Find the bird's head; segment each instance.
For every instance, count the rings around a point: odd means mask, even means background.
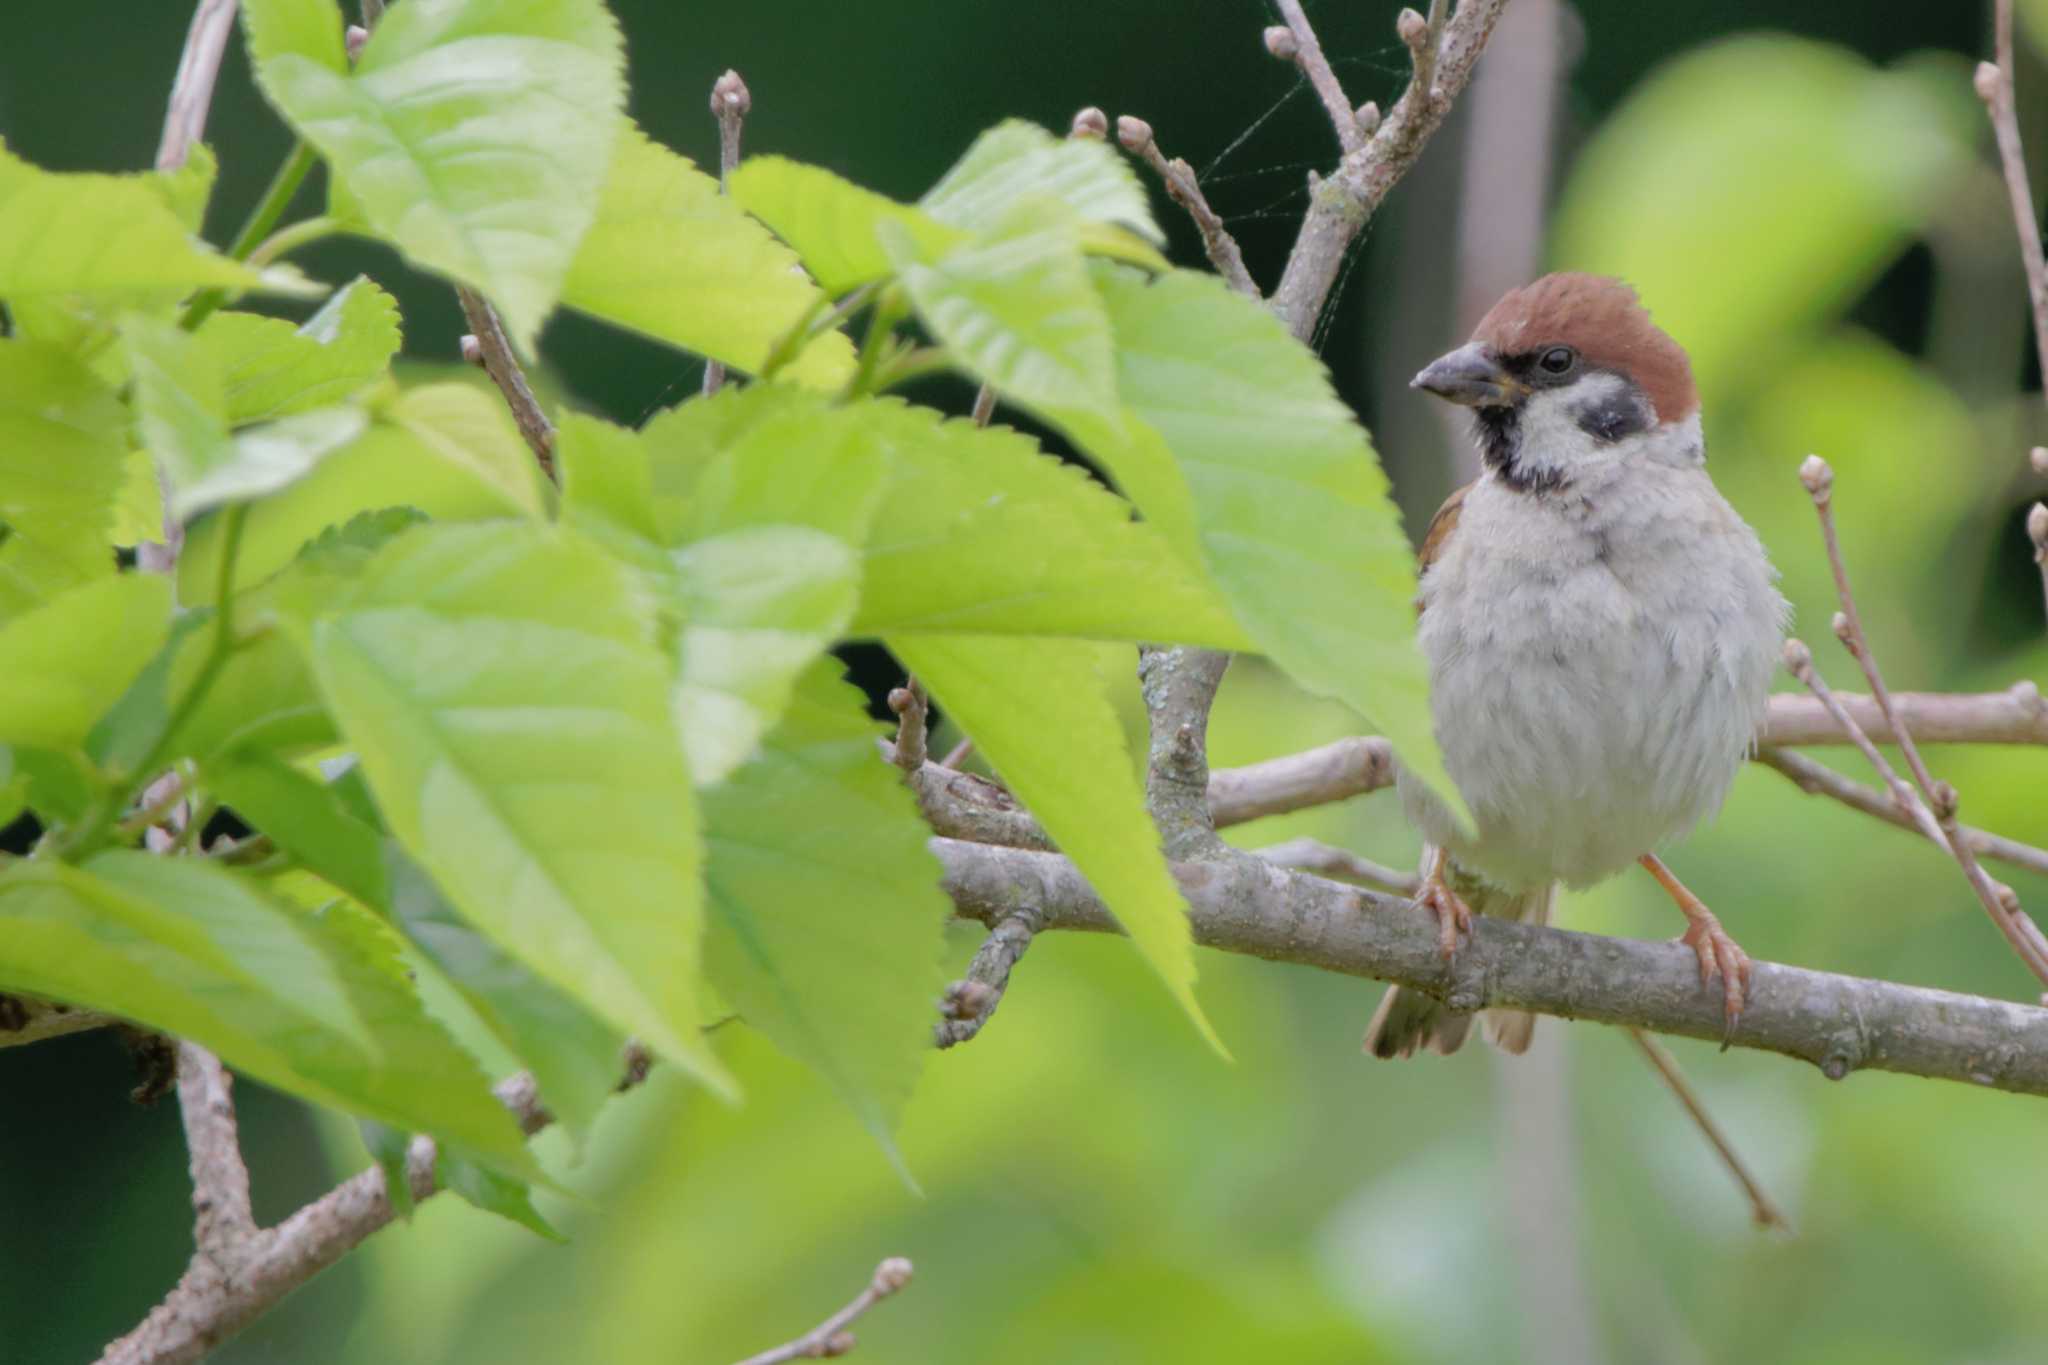
[[[1631,455],[1689,464],[1704,459],[1698,420],[1698,398],[1685,351],[1652,322],[1631,287],[1615,279],[1572,272],[1553,273],[1506,294],[1479,323],[1470,342],[1432,362],[1413,379],[1412,386],[1474,410],[1483,459],[1504,482],[1523,491],[1548,491],[1567,486],[1585,469]]]

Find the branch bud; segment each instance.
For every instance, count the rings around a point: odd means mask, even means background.
[[[1802,641],[1794,636],[1786,640],[1782,648],[1782,653],[1785,667],[1796,676],[1803,678],[1812,670],[1812,654],[1810,648]]]
[[[1120,144],[1127,150],[1135,154],[1141,154],[1153,144],[1154,134],[1151,124],[1137,116],[1123,115],[1117,119],[1117,134]]]
[[[2037,558],[2048,554],[2048,503],[2036,502],[2027,514],[2026,525],[2028,534],[2036,548]]]
[[[946,1018],[962,1021],[977,1019],[987,1012],[995,1000],[995,990],[987,983],[971,979],[962,979],[952,983],[945,992],[940,1003],[940,1011]]]
[[[1071,120],[1069,137],[1100,139],[1107,137],[1108,123],[1104,111],[1097,107],[1089,106],[1078,111]]]
[[[1959,807],[1959,795],[1953,785],[1945,781],[1937,780],[1932,785],[1929,793],[1933,810],[1938,819],[1945,822],[1954,819]]]
[[[751,94],[744,81],[736,70],[728,69],[713,85],[709,110],[718,118],[733,117],[743,117],[751,110]]]
[[[1411,52],[1420,53],[1428,39],[1428,23],[1422,14],[1412,8],[1404,8],[1397,18],[1396,26],[1398,35]]]
[[[2015,890],[2007,884],[1994,882],[1993,887],[1995,897],[2006,914],[2011,915],[2019,915],[2022,905]]]
[[[1976,68],[1973,81],[1976,92],[1981,99],[1988,103],[1993,101],[1998,97],[2003,81],[2002,73],[1997,65],[1991,62],[1980,62]]]
[[[819,1358],[837,1358],[850,1354],[857,1344],[857,1340],[852,1330],[842,1329],[834,1333],[819,1346]]]
[[[2035,446],[2030,452],[2030,463],[2034,472],[2048,478],[2048,446]]]
[[[1354,119],[1361,137],[1371,137],[1380,124],[1382,115],[1378,105],[1373,101],[1367,101],[1354,112]]]
[[[891,1257],[881,1261],[876,1270],[870,1287],[878,1297],[885,1297],[895,1293],[907,1286],[913,1276],[913,1264],[909,1259],[901,1257]]]
[[[2043,710],[2043,697],[2037,684],[2032,679],[2022,679],[2011,687],[2008,693],[2019,707],[2029,714],[2038,716]]]
[[[886,701],[892,713],[901,716],[913,709],[916,701],[915,695],[908,687],[896,687],[887,694]]]
[[[485,363],[479,339],[473,334],[463,334],[459,341],[460,354],[464,363],[480,367]]]
[[[362,25],[348,25],[345,30],[345,50],[348,60],[352,63],[358,60],[369,38],[369,30]]]
[[[1834,478],[1832,469],[1828,462],[1817,455],[1809,455],[1799,468],[1799,479],[1816,503],[1825,502],[1830,495]]]
[[[1852,625],[1845,611],[1836,611],[1831,618],[1831,629],[1836,638],[1845,644],[1850,644],[1852,635]]]
[[[1274,25],[1263,29],[1262,38],[1265,48],[1272,57],[1284,61],[1295,61],[1299,54],[1299,44],[1293,32],[1284,25]]]

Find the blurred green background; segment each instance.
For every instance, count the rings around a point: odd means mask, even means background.
[[[1378,988],[1353,980],[1204,953],[1201,994],[1238,1061],[1218,1063],[1119,942],[1053,935],[1036,944],[986,1033],[932,1062],[901,1134],[913,1191],[820,1084],[737,1025],[719,1035],[749,1100],[730,1110],[663,1075],[613,1106],[580,1164],[551,1144],[574,1198],[548,1203],[571,1242],[555,1246],[445,1198],[343,1262],[219,1354],[230,1362],[731,1361],[809,1328],[891,1254],[916,1260],[915,1284],[860,1325],[864,1362],[1395,1361],[2038,1362],[2048,1324],[2048,1109],[2038,1101],[1868,1074],[1836,1086],[1778,1058],[1676,1044],[1707,1100],[1797,1225],[1791,1237],[1755,1233],[1731,1181],[1619,1034],[1546,1021],[1532,1056],[1369,1064],[1356,1045]],[[2046,437],[2011,224],[1968,74],[1989,43],[1987,3],[1906,0],[1668,5],[1517,0],[1473,91],[1370,230],[1319,341],[1342,390],[1370,425],[1416,526],[1470,464],[1463,436],[1404,385],[1504,288],[1553,263],[1626,274],[1697,363],[1716,478],[1773,549],[1804,634],[1825,641],[1832,598],[1796,464],[1814,450],[1834,461],[1845,546],[1867,623],[1895,686],[1980,690],[2048,676],[2039,584],[2019,524],[2043,486],[2022,453]],[[1150,118],[1166,151],[1193,161],[1262,282],[1276,280],[1311,167],[1328,166],[1334,143],[1311,94],[1258,46],[1270,12],[1252,1],[696,5],[613,0],[629,41],[636,116],[662,141],[715,158],[707,88],[731,64],[754,90],[746,140],[912,198],[986,125],[1014,113],[1058,127],[1082,104]],[[189,1205],[175,1105],[134,1106],[120,1041],[96,1034],[0,1053],[0,1362],[84,1361],[170,1287],[189,1252]],[[2023,999],[2032,988],[1951,867],[1930,848],[1756,770],[1673,862],[1755,956]],[[17,8],[0,43],[0,135],[54,169],[146,166],[190,8],[179,0],[74,0]],[[631,422],[697,388],[692,361],[575,318],[547,334],[548,379],[574,404]],[[278,1218],[365,1160],[350,1126],[244,1084],[240,1091],[260,1218]],[[1240,660],[1216,714],[1215,759],[1246,762],[1355,731],[1355,721]],[[253,202],[288,143],[232,50],[209,133],[226,167],[208,229],[220,241]],[[2041,753],[1940,750],[1973,823],[2048,842]],[[1392,100],[1406,70],[1389,0],[1328,0],[1310,9],[1353,99]],[[305,267],[333,281],[365,268],[399,293],[414,357],[450,359],[460,321],[450,293],[377,249],[343,242],[307,253]],[[1309,833],[1405,865],[1415,844],[1385,796],[1238,830],[1248,845]],[[1572,927],[1662,937],[1677,919],[1649,879],[1628,878],[1566,903]],[[2048,149],[2047,23],[2022,35],[2021,114],[2037,155]],[[1167,211],[1181,261],[1200,263],[1192,232]],[[920,396],[965,408],[966,388],[939,382]],[[1855,669],[1830,646],[1820,662],[1844,686]],[[886,681],[887,660],[853,655],[865,682]],[[2048,880],[2012,877],[2038,915]]]

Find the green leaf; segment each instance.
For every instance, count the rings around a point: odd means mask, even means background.
[[[771,385],[686,403],[650,423],[642,435],[657,527],[671,545],[692,534],[692,508],[711,504],[698,489],[708,470],[781,470],[833,447],[887,470],[877,514],[866,531],[861,602],[850,627],[857,635],[917,631],[1080,635],[1106,639],[1168,641],[1247,649],[1250,643],[1213,587],[1148,524],[1132,521],[1130,506],[1074,468],[1039,452],[1031,440],[1006,428],[977,429],[886,397],[831,407],[807,395]],[[753,520],[808,524],[844,537],[863,535],[842,519],[857,503],[845,483],[814,476],[760,481],[762,509]]]
[[[235,577],[238,588],[261,582],[290,561],[309,540],[363,512],[403,505],[445,521],[544,516],[547,503],[544,480],[498,395],[460,384],[438,384],[409,389],[374,412],[371,426],[359,439],[325,457],[306,478],[248,508]],[[219,579],[221,519],[212,517],[189,528],[179,563],[179,599],[186,604],[212,603]]]
[[[637,433],[582,414],[564,413],[558,423],[555,455],[562,482],[562,506],[565,519],[582,528],[610,527],[655,543],[662,535],[656,518],[649,457]]]
[[[142,176],[142,182],[153,190],[190,234],[197,236],[202,233],[205,215],[218,174],[218,161],[212,150],[202,142],[188,145],[183,163],[173,169],[153,171]]]
[[[1166,862],[1118,719],[1104,692],[1091,645],[1058,638],[891,636],[886,644],[953,717],[1090,883],[1212,1047],[1228,1055],[1195,999],[1193,945],[1183,900]]]
[[[684,623],[675,710],[698,785],[717,782],[748,757],[787,704],[796,679],[849,624],[859,597],[860,554],[888,475],[887,457],[843,414],[808,403],[785,404],[790,421],[764,421],[704,465],[694,483],[688,523],[673,558]]]
[[[409,1222],[416,1205],[411,1188],[407,1162],[410,1134],[372,1119],[359,1119],[357,1127],[366,1149],[374,1164],[384,1172],[387,1198],[399,1220]]]
[[[810,318],[821,292],[800,270],[795,256],[719,190],[717,180],[629,125],[614,151],[595,219],[571,265],[562,290],[563,304],[751,373],[758,373],[779,340]],[[853,372],[853,347],[845,334],[834,329],[817,337],[780,373],[802,385],[825,391],[837,390]]]
[[[0,741],[65,751],[81,749],[94,724],[115,704],[156,653],[171,628],[171,584],[161,575],[126,573],[70,591],[0,627]]]
[[[520,1134],[475,1062],[426,1017],[396,964],[388,934],[363,912],[340,902],[315,917],[278,903],[241,877],[200,860],[109,850],[78,867],[19,861],[0,879],[0,985],[114,1013],[206,1045],[232,1067],[302,1097],[407,1129],[425,1131],[512,1174],[536,1173]]]
[[[417,264],[478,288],[494,301],[518,347],[530,353],[595,211],[624,107],[623,53],[616,25],[599,0],[412,0],[390,7],[351,70],[342,55],[335,7],[303,0],[250,0],[245,6],[257,81],[289,123],[323,153],[340,190],[374,230]]]
[[[542,1217],[532,1202],[530,1183],[513,1179],[458,1155],[444,1153],[438,1155],[436,1168],[438,1184],[476,1207],[514,1222],[551,1241],[566,1242],[566,1238]]]
[[[237,813],[248,825],[266,835],[301,865],[366,905],[379,908],[389,902],[382,832],[358,819],[334,788],[268,753],[247,749],[205,766],[201,773],[204,787]]]
[[[1145,244],[1163,245],[1166,239],[1153,217],[1147,193],[1127,161],[1100,138],[1060,138],[1033,123],[1011,119],[982,134],[963,157],[919,203],[933,219],[974,232],[997,227],[1017,199],[1039,194],[1063,201],[1083,223],[1128,229],[1128,233],[1098,233],[1095,241],[1104,254],[1114,254],[1156,270],[1166,270],[1168,264]]]
[[[348,398],[383,377],[402,342],[396,301],[367,278],[357,277],[300,327],[281,319],[241,312],[217,312],[196,335],[197,347],[209,357],[221,381],[227,418],[235,425],[263,421],[316,408]]]
[[[1427,665],[1415,643],[1413,553],[1366,434],[1332,390],[1321,366],[1265,309],[1209,276],[1180,271],[1147,283],[1127,271],[1103,270],[1098,276],[1117,336],[1116,384],[1130,415],[1162,436],[1178,463],[1197,510],[1201,556],[1256,646],[1307,688],[1349,703],[1391,739],[1404,764],[1462,811],[1436,746],[1429,713]]]
[[[931,411],[884,398],[849,409],[887,446],[891,461],[890,483],[868,542],[856,633],[954,632],[1084,636],[1101,639],[1186,643],[1241,651],[1253,647],[1212,585],[1150,523],[1133,520],[1131,506],[1075,467],[1043,453],[1031,439],[1007,427],[977,428],[965,420],[941,421]]]
[[[1055,198],[1036,196],[1017,200],[985,231],[936,255],[895,224],[883,224],[878,232],[898,277],[926,325],[969,371],[1024,406],[1075,407],[1112,421],[1116,416],[1113,349],[1109,317],[1089,277],[1074,212]]]
[[[804,526],[769,526],[740,529],[696,541],[675,553],[685,619],[675,713],[698,785],[718,783],[747,758],[787,703],[796,678],[842,631],[852,616],[860,588],[857,550],[836,538]]]
[[[422,869],[389,839],[385,845],[386,880],[390,888],[389,914],[429,963],[452,984],[480,1021],[534,1073],[540,1095],[572,1143],[582,1143],[599,1109],[613,1093],[620,1075],[624,1036],[478,931],[449,904]]]
[[[223,257],[199,240],[167,202],[163,183],[144,176],[47,172],[0,148],[0,296],[11,303],[78,295],[100,309],[173,303],[199,288],[305,293],[305,289]]]
[[[763,221],[794,249],[823,290],[834,297],[891,274],[894,267],[877,234],[882,224],[893,224],[906,235],[917,254],[935,258],[966,238],[965,233],[940,223],[916,208],[899,203],[854,184],[826,170],[776,156],[750,158],[735,170],[729,181],[730,194],[742,207]]]
[[[114,560],[108,535],[114,502],[123,477],[125,415],[115,394],[83,365],[59,351],[27,340],[0,340],[0,517],[8,532],[0,548],[0,620],[61,591],[114,573]]]
[[[534,970],[618,1028],[634,1033],[723,1092],[732,1085],[699,1034],[698,975],[701,921],[696,815],[685,761],[669,713],[670,665],[655,644],[652,605],[631,572],[588,543],[553,528],[515,524],[416,527],[380,551],[349,602],[301,628],[330,708],[339,719],[390,828],[465,916]]]
[[[710,918],[706,944],[707,972],[723,998],[786,1052],[820,1072],[900,1165],[890,1135],[930,1049],[931,1002],[942,986],[941,938],[951,912],[913,802],[894,773],[875,756],[876,725],[864,716],[860,694],[839,680],[837,663],[819,659],[804,673],[789,708],[757,757],[704,797]]]
[[[337,406],[294,414],[237,432],[232,430],[224,382],[215,358],[192,335],[171,324],[132,314],[121,326],[133,375],[139,435],[165,474],[170,514],[181,520],[205,508],[275,492],[300,478],[327,454],[357,438],[367,427],[367,417],[360,408]]]

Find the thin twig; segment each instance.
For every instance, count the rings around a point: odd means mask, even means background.
[[[1862,627],[1840,549],[1832,508],[1833,472],[1825,460],[1811,455],[1802,465],[1799,475],[1815,506],[1841,607],[1832,624],[1836,635],[1861,667],[1875,701],[1891,722],[1895,741],[1941,830],[1942,838],[1975,894],[2022,961],[2044,984],[2048,984],[2048,939],[2022,908],[2014,890],[1989,878],[1961,833],[1957,816],[1959,797],[1951,784],[1934,780],[1901,718],[1897,715]],[[1888,776],[1888,786],[1897,780]]]
[[[729,193],[729,181],[740,160],[741,136],[744,119],[751,107],[750,91],[736,70],[728,69],[714,84],[710,98],[710,110],[718,124],[720,136],[720,162],[719,185],[721,194]],[[701,391],[707,395],[715,393],[723,386],[726,376],[724,364],[712,359],[707,363]]]
[[[170,170],[183,166],[193,144],[201,143],[226,42],[232,28],[239,0],[199,0],[193,15],[172,87],[155,163],[157,170]]]
[[[939,766],[946,769],[957,769],[973,750],[973,741],[971,737],[964,737],[954,745],[940,762]]]
[[[890,1257],[877,1266],[868,1285],[847,1305],[804,1336],[746,1359],[738,1365],[776,1365],[793,1360],[838,1357],[852,1350],[856,1343],[849,1326],[880,1302],[901,1290],[909,1283],[913,1273],[912,1263],[906,1258]]]
[[[890,751],[892,761],[907,773],[915,773],[928,762],[927,739],[928,700],[924,689],[914,676],[908,676],[903,686],[891,690],[886,699],[890,709],[899,719],[897,738]]]
[[[1208,259],[1232,289],[1257,301],[1263,295],[1246,266],[1239,246],[1205,198],[1192,168],[1183,158],[1168,159],[1157,145],[1151,124],[1144,120],[1127,114],[1116,121],[1119,143],[1128,151],[1142,159],[1159,178],[1171,198],[1185,210],[1198,228]]]
[[[1788,672],[1810,689],[1831,714],[1884,782],[1895,808],[1915,825],[1923,835],[1946,850],[1947,844],[1932,813],[1911,786],[1899,775],[1818,672],[1809,646],[1796,638],[1785,641],[1784,660]]]
[[[1755,760],[1783,774],[1808,794],[1824,796],[1903,829],[1926,834],[1914,818],[1902,812],[1887,795],[1848,778],[1797,752],[1766,746],[1757,751]],[[2048,876],[2048,851],[1969,826],[1962,826],[1959,833],[1976,854]],[[1946,854],[1946,842],[1936,844]]]
[[[940,1001],[941,1021],[933,1026],[936,1047],[946,1049],[974,1038],[989,1020],[1004,994],[1011,974],[1031,943],[1042,921],[1035,908],[1025,904],[997,921],[977,950],[965,976],[949,985]]]
[[[1306,341],[1313,333],[1350,246],[1393,186],[1408,172],[1468,81],[1507,0],[1464,0],[1439,29],[1424,19],[1421,51],[1427,52],[1428,81],[1412,79],[1367,140],[1347,150],[1337,171],[1326,179],[1311,178],[1310,206],[1270,304],[1293,335]],[[1280,0],[1297,44],[1308,27],[1296,0]]]
[[[1814,667],[1810,649],[1796,638],[1785,642],[1786,667],[1835,710],[1838,722],[1849,730],[1854,741],[1883,778],[1897,806],[1924,835],[1956,857],[1972,889],[2018,956],[2041,981],[2048,984],[2048,941],[2043,940],[2039,930],[2021,910],[2014,892],[1985,875],[1956,824],[1954,790],[1942,782],[1937,788],[1946,793],[1946,814],[1939,799],[1931,807],[1898,775],[1845,709],[1841,708]]]
[[[1277,57],[1292,61],[1308,81],[1323,104],[1344,155],[1348,156],[1361,148],[1366,140],[1358,128],[1353,108],[1322,49],[1318,38],[1298,0],[1278,0],[1278,7],[1286,24],[1284,32],[1292,41],[1284,44],[1272,29],[1267,30],[1265,40],[1268,51]]]
[[[971,420],[975,426],[985,428],[992,418],[996,403],[996,393],[992,385],[985,382],[979,387],[971,412]]]
[[[2036,502],[2030,509],[2026,519],[2026,529],[2034,548],[2034,559],[2040,570],[2043,588],[2044,608],[2048,608],[2048,503]]]
[[[554,428],[531,389],[495,308],[478,292],[467,287],[457,287],[458,297],[476,343],[484,368],[501,391],[521,433],[547,478],[555,478],[554,453]]]
[[[1363,883],[1395,895],[1412,897],[1420,893],[1421,879],[1415,874],[1388,867],[1317,839],[1302,837],[1255,850],[1257,856],[1273,864],[1343,880]]]
[[[1974,83],[1992,125],[2015,222],[2026,279],[2038,356],[2048,365],[2048,268],[2028,176],[2015,106],[2012,0],[1995,0],[1995,62],[1979,63]]]
[[[1675,1058],[1662,1043],[1637,1027],[1625,1030],[1713,1147],[1748,1199],[1754,1220],[1759,1227],[1790,1230],[1790,1223],[1772,1201],[1702,1102],[1679,1067]]]

